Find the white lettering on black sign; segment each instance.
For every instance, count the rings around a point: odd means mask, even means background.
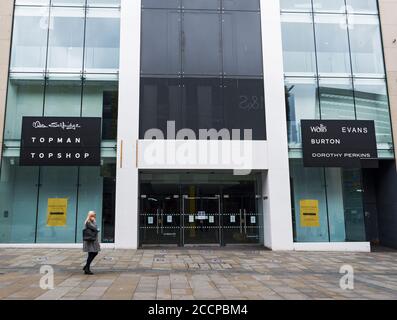
[[[21,151],[20,156],[20,165],[25,166],[50,166],[54,165],[61,166],[96,166],[100,165],[101,124],[101,118],[82,118],[72,117],[68,118],[54,117],[24,117],[22,127]]]
[[[374,121],[346,120],[301,120],[304,167],[377,167],[377,151],[375,129]]]

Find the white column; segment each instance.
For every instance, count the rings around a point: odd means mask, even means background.
[[[140,81],[140,43],[141,21],[141,0],[121,0],[120,62],[119,97],[118,124],[118,147],[117,170],[116,201],[115,234],[115,248],[130,248],[135,249],[138,245],[138,170],[136,162],[136,146],[139,136],[139,103]]]
[[[265,95],[266,119],[267,131],[269,171],[263,176],[264,188],[264,245],[274,250],[293,250],[292,216],[291,211],[289,170],[288,153],[288,143],[286,119],[286,111],[284,89],[283,60],[280,9],[280,0],[261,0],[262,34]]]

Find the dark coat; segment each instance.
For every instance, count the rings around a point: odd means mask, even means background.
[[[98,238],[98,234],[96,240],[92,241],[83,241],[83,251],[86,252],[99,252],[100,250],[100,246]],[[96,223],[94,223],[90,221],[88,221],[85,226],[87,228],[89,228],[93,230],[98,230],[97,227]]]

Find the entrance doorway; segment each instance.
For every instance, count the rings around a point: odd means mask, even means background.
[[[221,246],[235,244],[261,244],[262,234],[263,227],[262,200],[260,187],[261,175],[256,174],[240,177],[224,173],[211,174],[202,172],[193,174],[171,173],[155,173],[141,172],[140,179],[139,237],[141,246],[150,245],[166,245],[181,246],[212,245]]]

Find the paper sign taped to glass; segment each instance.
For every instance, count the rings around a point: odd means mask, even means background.
[[[49,198],[48,200],[47,219],[47,226],[50,227],[59,227],[66,226],[67,224],[67,215],[68,199],[66,198]]]
[[[300,203],[300,223],[301,227],[320,227],[319,212],[319,201],[317,200],[301,200]]]

